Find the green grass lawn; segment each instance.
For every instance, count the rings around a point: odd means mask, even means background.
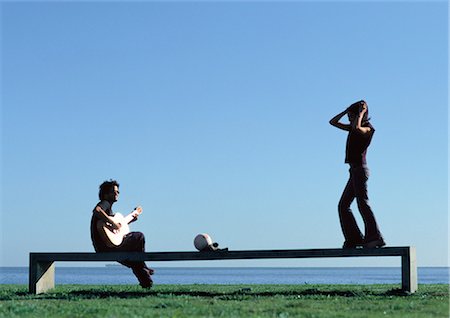
[[[449,285],[420,285],[417,293],[407,296],[397,292],[398,285],[159,285],[150,290],[144,290],[137,286],[121,285],[110,286],[90,285],[59,285],[49,293],[38,295],[28,294],[27,285],[0,285],[0,317],[127,317],[249,317],[379,317],[449,317]]]

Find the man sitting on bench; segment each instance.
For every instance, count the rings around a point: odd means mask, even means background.
[[[127,217],[123,217],[120,213],[114,214],[112,210],[112,205],[118,200],[119,192],[119,186],[118,182],[114,180],[102,182],[99,191],[99,197],[100,201],[94,208],[91,220],[91,239],[96,252],[145,252],[145,238],[143,233],[139,232],[129,232],[128,224],[137,220],[138,215],[142,212],[142,208],[139,207],[132,211]],[[145,262],[141,262],[121,261],[120,263],[125,266],[132,269],[140,284],[144,288],[151,288],[153,284],[151,277],[154,271],[146,266]]]

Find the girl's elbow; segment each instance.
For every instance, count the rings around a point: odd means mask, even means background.
[[[366,127],[356,127],[356,129],[359,133],[364,134],[366,134],[370,132],[370,128]]]

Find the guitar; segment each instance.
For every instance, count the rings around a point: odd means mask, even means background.
[[[136,217],[142,213],[142,207],[138,206],[140,207],[135,208],[131,213],[124,217],[121,213],[117,213],[111,218],[116,224],[120,223],[121,227],[118,229],[113,229],[112,224],[103,220],[99,220],[96,225],[97,226],[97,230],[105,244],[109,247],[114,247],[118,246],[122,243],[123,239],[126,234],[130,233],[129,223],[133,221]]]

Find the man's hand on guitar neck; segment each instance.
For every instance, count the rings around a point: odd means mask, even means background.
[[[133,220],[129,223],[135,222],[138,218],[139,214],[141,214],[143,210],[141,206],[139,206],[135,208],[131,213],[132,217],[133,215]]]

